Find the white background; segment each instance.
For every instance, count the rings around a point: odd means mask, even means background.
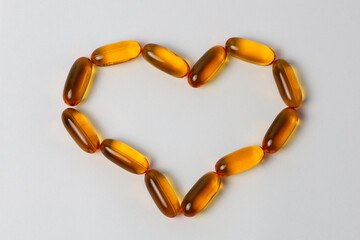
[[[264,239],[360,239],[360,201],[359,116],[360,17],[358,1],[307,1],[271,0],[196,1],[124,0],[81,1],[1,0],[0,95],[1,116],[0,121],[0,239]],[[216,44],[223,45],[227,39],[234,36],[248,38],[271,46],[281,58],[286,59],[297,68],[307,98],[300,109],[302,121],[290,142],[279,152],[266,158],[262,164],[242,174],[227,178],[221,192],[204,212],[192,218],[182,216],[172,219],[166,218],[156,207],[145,187],[143,176],[133,175],[118,167],[98,153],[92,155],[84,152],[75,144],[63,127],[60,116],[66,106],[62,99],[62,90],[70,67],[79,56],[90,56],[95,48],[109,43],[130,39],[139,41],[142,45],[151,42],[167,47],[188,60],[191,65],[208,49]],[[182,198],[202,174],[214,169],[217,160],[230,152],[249,145],[260,144],[267,129],[275,117],[285,106],[280,97],[272,76],[271,68],[254,65],[232,58],[212,82],[199,89],[190,88],[186,79],[176,79],[156,69],[139,57],[134,61],[105,68],[99,68],[88,98],[76,108],[86,114],[103,137],[121,140],[152,158],[151,166],[167,174]]]

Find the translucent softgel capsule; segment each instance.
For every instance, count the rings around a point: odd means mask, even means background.
[[[258,146],[249,146],[236,151],[229,154],[220,159],[216,164],[215,168],[217,173],[224,176],[228,176],[242,172],[251,168],[257,165],[263,159],[264,153],[262,148]]]
[[[106,157],[112,161],[116,164],[130,172],[137,174],[141,174],[146,172],[149,168],[149,164],[145,156],[129,146],[121,142],[114,140],[110,139],[106,139],[101,142],[100,149],[104,155]]]
[[[300,107],[302,100],[302,94],[300,86],[296,76],[290,64],[288,64],[284,59],[279,59],[274,62],[273,67],[273,75],[280,94],[282,98],[286,105],[290,107]]]
[[[296,127],[298,120],[298,114],[296,110],[291,108],[286,108],[279,113],[269,128],[263,140],[263,147],[264,151],[269,153],[273,153],[279,150],[283,145]]]
[[[174,217],[179,214],[180,209],[180,205],[176,194],[168,181],[165,176],[158,171],[153,169],[152,169],[147,172],[145,176],[145,180],[146,186],[149,192],[157,206],[162,213],[168,217]]]
[[[148,44],[144,46],[142,53],[144,59],[157,68],[175,77],[182,77],[186,76],[189,70],[189,66],[185,60],[169,50],[161,46],[154,44]]]
[[[199,87],[201,86],[210,80],[223,65],[225,62],[227,54],[225,49],[220,46],[214,46],[207,51],[195,64],[190,71],[188,77],[188,83],[193,87]]]
[[[100,66],[107,66],[124,62],[128,61],[136,57],[140,54],[141,50],[141,47],[139,43],[135,41],[129,40],[125,41],[123,41],[106,45],[96,49],[92,54],[91,56],[91,60],[95,65]]]
[[[65,127],[71,136],[79,146],[82,149],[86,152],[92,153],[96,152],[99,148],[100,142],[99,144],[99,139],[95,131],[84,115],[83,115],[78,111],[72,108],[67,108],[62,114],[62,120]]]
[[[210,201],[218,191],[220,186],[221,182],[220,176],[214,172],[209,172],[201,177],[190,190],[186,195],[183,200],[181,205],[181,209],[185,216],[191,217],[195,215],[201,211]]]
[[[226,43],[226,48],[228,53],[233,56],[242,60],[252,63],[260,65],[268,65],[273,62],[275,58],[275,54],[273,50],[265,45],[249,40],[241,38],[230,38]]]
[[[70,106],[74,106],[78,104],[83,98],[91,78],[92,70],[92,65],[91,60],[85,57],[81,57],[75,61],[68,75],[64,88],[63,94],[63,98],[65,103]]]

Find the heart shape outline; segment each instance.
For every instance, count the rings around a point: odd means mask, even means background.
[[[175,217],[180,211],[187,216],[194,216],[205,208],[217,193],[220,187],[222,177],[228,176],[217,168],[219,161],[225,164],[229,157],[234,160],[234,153],[239,159],[239,151],[243,153],[243,148],[226,156],[219,160],[216,166],[216,172],[209,172],[199,179],[184,198],[180,207],[178,199],[173,189],[163,174],[153,169],[149,169],[148,160],[140,153],[123,143],[120,147],[116,148],[115,154],[110,157],[108,149],[112,148],[111,144],[102,148],[96,133],[83,115],[73,108],[68,108],[63,113],[62,118],[66,128],[77,143],[83,150],[91,153],[95,152],[100,148],[106,157],[125,169],[136,174],[141,174],[145,173],[145,181],[148,189],[155,202],[161,211],[168,217]],[[182,59],[187,68],[186,74],[178,74],[178,77],[188,76],[188,81],[191,86],[196,87],[200,87],[212,78],[225,62],[228,53],[235,55],[238,50],[231,48],[231,43],[237,38],[230,38],[226,44],[226,49],[220,46],[215,46],[205,53],[193,67],[189,71],[189,66],[185,60],[169,50],[158,45],[152,44],[148,44],[141,48],[140,44],[134,41],[127,41],[115,43],[120,45],[125,42],[135,48],[139,49],[138,53],[129,50],[126,54],[120,54],[122,58],[117,61],[107,60],[108,65],[103,63],[106,59],[106,52],[111,53],[111,44],[103,47],[95,50],[91,56],[91,60],[83,57],[78,59],[74,64],[70,72],[64,88],[64,92],[63,96],[65,103],[71,106],[75,106],[86,96],[89,84],[93,75],[93,64],[100,66],[107,66],[131,60],[136,57],[141,53],[146,60],[156,67],[170,74],[174,69],[167,71],[169,68],[169,61],[151,61],[156,60],[156,53],[154,59],[148,58],[144,54],[144,50],[148,46],[159,48],[167,56],[177,60]],[[297,86],[290,78],[292,73],[292,69],[286,68],[287,61],[281,60],[280,70],[273,66],[273,72],[280,94],[284,101],[289,107],[284,109],[278,116],[268,130],[274,129],[273,125],[279,117],[283,122],[285,118],[280,115],[284,112],[296,113],[296,124],[292,123],[293,128],[287,134],[286,138],[280,147],[282,146],[292,133],[297,124],[297,114],[295,107],[301,106],[302,96],[300,95],[300,104],[295,106],[291,106]],[[243,60],[261,65],[271,65],[275,60],[275,53],[269,48],[264,45],[248,40],[242,39],[253,45],[266,47],[267,54],[273,52],[273,59],[260,63],[250,57],[255,51],[243,51],[241,57],[235,56]],[[263,154],[257,162],[249,167],[241,170],[241,172],[250,168],[256,165],[263,160],[264,152],[272,153],[277,151],[272,151],[266,148],[266,133],[263,143],[263,148],[259,147]],[[195,76],[193,73],[197,66],[200,70],[197,73],[195,81],[201,80],[205,72],[206,79],[199,84],[192,85],[191,79]],[[140,162],[148,164],[131,168],[118,159],[127,161],[135,165]],[[222,63],[214,65],[212,61],[218,61],[219,59],[216,54],[221,51],[225,52],[225,57],[219,61]],[[209,68],[209,66],[213,67],[212,73],[208,74],[204,69]],[[103,53],[104,57],[97,57]],[[107,56],[114,60],[114,56]],[[105,139],[101,144],[105,142],[110,139]],[[270,146],[274,140],[271,138]],[[214,54],[215,47],[218,51]],[[296,77],[294,82],[298,84]],[[91,72],[89,75],[89,64]],[[199,198],[200,194],[205,195]],[[278,71],[277,76],[274,71]],[[72,101],[73,96],[76,100]],[[227,45],[230,41],[230,47]],[[116,145],[121,142],[115,142]],[[131,152],[131,154],[125,154]]]

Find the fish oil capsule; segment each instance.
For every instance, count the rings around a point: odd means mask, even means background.
[[[302,101],[302,94],[300,86],[295,74],[290,64],[288,64],[284,59],[279,59],[274,62],[273,67],[273,75],[281,97],[287,106],[296,108],[300,106]]]
[[[81,57],[76,60],[72,66],[67,78],[64,88],[63,94],[63,98],[65,103],[70,106],[74,106],[78,104],[83,98],[91,78],[92,70],[92,63],[89,59],[85,57]]]
[[[210,80],[215,74],[223,65],[225,62],[227,54],[225,49],[220,46],[214,46],[207,51],[195,64],[190,71],[188,77],[188,82],[191,86],[196,88],[201,86]]]
[[[220,186],[221,182],[220,176],[214,172],[209,172],[202,176],[194,185],[186,195],[183,200],[181,205],[181,209],[184,215],[190,217],[195,215],[205,208],[206,206],[215,195],[217,193]]]
[[[161,212],[165,215],[170,218],[174,217],[179,214],[180,209],[180,205],[176,194],[168,181],[165,176],[158,171],[151,168],[145,175],[145,183],[148,190],[154,201]]]
[[[137,174],[142,174],[146,172],[149,168],[149,164],[145,156],[129,146],[121,142],[114,140],[110,139],[106,139],[101,142],[100,149],[102,151],[103,155],[116,164],[121,167],[130,172]]]
[[[277,116],[267,131],[263,140],[263,147],[264,151],[269,153],[273,153],[279,150],[283,145],[296,127],[298,120],[298,114],[296,110],[291,108],[286,108],[281,111]]]
[[[262,148],[258,146],[249,146],[236,151],[229,154],[220,159],[216,164],[215,168],[217,173],[224,176],[228,176],[236,174],[242,172],[251,168],[255,166],[260,163],[264,156],[264,152]]]
[[[143,49],[142,54],[145,60],[147,61],[155,67],[175,77],[180,78],[186,76],[189,70],[189,66],[185,60],[169,50],[161,46],[154,44],[146,44]]]
[[[230,38],[226,43],[226,49],[229,54],[235,57],[248,62],[260,65],[268,65],[272,63],[275,59],[275,55],[274,51],[270,48],[262,44],[249,40],[241,38]]]
[[[71,136],[79,146],[82,149],[86,152],[92,153],[96,152],[99,148],[100,143],[97,135],[95,131],[86,118],[78,111],[72,108],[67,108],[69,109],[64,110],[62,114],[62,120],[65,127]]]
[[[96,49],[92,54],[91,56],[91,60],[95,65],[100,66],[107,66],[116,64],[128,61],[136,57],[140,54],[141,50],[141,47],[139,43],[135,41],[129,40],[125,41],[123,41],[106,45]]]

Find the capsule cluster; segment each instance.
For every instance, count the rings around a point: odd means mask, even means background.
[[[263,160],[265,153],[273,153],[278,151],[285,143],[294,130],[298,122],[298,114],[295,108],[300,107],[302,100],[302,92],[293,68],[284,59],[277,59],[273,50],[267,46],[253,41],[241,38],[231,38],[226,42],[225,47],[219,46],[211,47],[191,68],[185,60],[167,48],[154,44],[147,44],[142,48],[138,42],[129,40],[115,43],[100,47],[92,53],[91,58],[82,57],[76,60],[69,73],[64,87],[63,98],[67,105],[74,106],[82,101],[92,78],[94,66],[108,66],[128,61],[135,58],[142,53],[143,58],[152,65],[170,75],[180,78],[187,77],[188,84],[195,88],[202,86],[212,79],[225,63],[228,55],[258,65],[268,65],[273,64],[273,75],[281,97],[288,107],[281,111],[270,126],[263,139],[262,146],[248,146],[235,151],[219,159],[215,165],[215,171],[208,172],[199,179],[180,202],[173,188],[165,175],[157,170],[149,168],[149,161],[144,155],[126,144],[113,139],[107,139],[100,141],[97,133],[84,115],[73,108],[66,109],[62,114],[62,120],[65,127],[78,146],[86,152],[93,153],[100,149],[105,157],[124,169],[135,174],[145,174],[145,184],[150,194],[160,211],[167,217],[174,217],[181,212],[186,216],[194,216],[204,209],[219,190],[222,178],[243,172],[257,165]]]

